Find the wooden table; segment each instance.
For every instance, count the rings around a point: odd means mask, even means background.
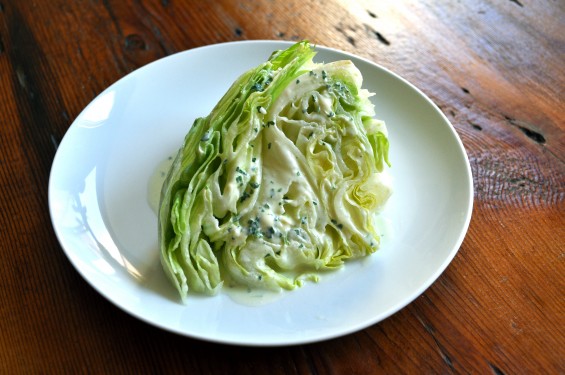
[[[516,0],[500,1],[285,1],[75,0],[3,0],[0,5],[0,373],[255,373],[259,374],[442,373],[565,373],[564,301],[565,219],[565,2]],[[79,276],[64,254],[52,230],[47,204],[47,187],[50,168],[59,142],[76,116],[102,90],[126,74],[150,62],[176,52],[210,44],[247,39],[307,40],[363,56],[407,78],[435,101],[453,123],[467,150],[474,178],[475,200],[471,226],[456,258],[439,279],[413,303],[386,320],[357,333],[320,343],[282,348],[244,348],[207,343],[165,332],[129,316],[102,297]]]

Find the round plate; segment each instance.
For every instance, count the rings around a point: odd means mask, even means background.
[[[471,170],[462,143],[448,120],[424,94],[402,78],[367,60],[336,50],[319,47],[315,61],[324,62],[351,59],[364,75],[364,87],[376,94],[373,98],[378,118],[386,121],[389,130],[394,193],[383,215],[387,227],[380,251],[360,261],[352,262],[330,276],[291,292],[284,292],[275,298],[258,299],[259,303],[247,303],[225,292],[213,297],[193,296],[183,305],[161,268],[157,243],[157,218],[148,198],[152,179],[162,162],[177,151],[194,119],[206,115],[240,74],[266,60],[274,50],[287,48],[291,43],[276,41],[250,41],[213,45],[176,54],[154,62],[128,75],[111,86],[89,104],[70,127],[59,147],[52,166],[49,185],[49,207],[55,232],[68,258],[81,275],[103,296],[130,314],[151,324],[179,334],[210,341],[243,345],[286,345],[313,342],[348,334],[379,322],[410,303],[435,281],[452,260],[462,242],[470,221],[473,195]]]

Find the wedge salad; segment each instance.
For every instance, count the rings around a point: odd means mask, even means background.
[[[285,50],[275,51],[266,62],[246,72],[237,79],[207,117],[197,119],[188,132],[162,187],[159,209],[159,243],[163,268],[184,301],[190,293],[216,294],[224,284],[274,290],[297,288],[306,280],[317,281],[322,272],[341,267],[346,260],[370,255],[379,248],[380,239],[376,229],[376,217],[392,193],[388,169],[390,165],[388,158],[389,141],[385,123],[376,119],[370,93],[362,87],[362,75],[350,60],[314,64],[315,49],[304,40]]]

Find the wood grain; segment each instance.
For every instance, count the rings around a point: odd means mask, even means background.
[[[263,374],[474,373],[565,373],[564,297],[565,211],[565,102],[565,3],[561,1],[348,1],[284,1],[76,0],[4,1],[0,3],[0,331],[0,373],[158,373]],[[471,226],[456,258],[440,278],[413,303],[385,321],[348,336],[315,344],[281,348],[246,348],[211,344],[167,333],[130,317],[99,295],[75,271],[63,253],[52,230],[47,205],[47,189],[50,167],[58,145],[75,116],[102,90],[131,71],[167,55],[203,45],[245,39],[305,40],[361,55],[405,77],[433,99],[453,123],[468,153],[474,179],[475,201]]]

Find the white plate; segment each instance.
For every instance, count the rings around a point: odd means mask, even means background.
[[[290,43],[271,41],[251,41],[213,45],[176,54],[150,64],[121,79],[98,96],[76,119],[61,142],[52,166],[49,185],[49,206],[55,231],[68,258],[81,275],[106,298],[132,315],[158,327],[187,336],[217,342],[245,345],[285,345],[313,342],[348,334],[379,322],[410,303],[435,281],[454,257],[464,237],[470,221],[473,193],[470,167],[462,143],[448,120],[424,94],[400,77],[364,59],[331,49],[319,47],[316,61],[352,60],[364,74],[364,87],[376,93],[374,97],[378,117],[386,121],[390,133],[392,170],[395,192],[384,213],[389,225],[381,250],[363,261],[350,263],[331,277],[256,305],[242,303],[224,293],[214,297],[192,297],[186,305],[182,304],[160,268],[157,244],[157,217],[148,202],[148,183],[161,162],[176,152],[194,119],[207,114],[236,78],[246,70],[266,60],[273,50],[287,48]]]

